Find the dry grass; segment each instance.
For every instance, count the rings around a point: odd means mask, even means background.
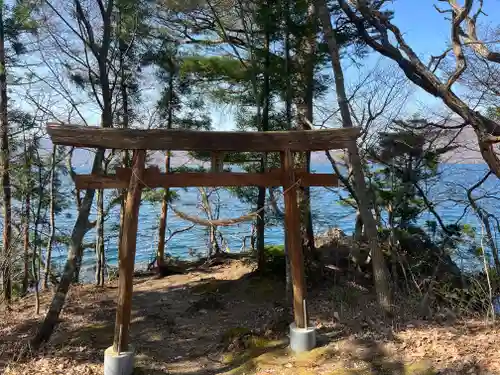
[[[174,375],[231,374],[330,375],[388,373],[429,375],[437,372],[477,374],[480,370],[500,374],[500,359],[496,344],[500,339],[500,327],[471,320],[435,323],[415,320],[408,303],[400,306],[396,319],[385,320],[378,313],[370,290],[348,283],[324,285],[310,293],[310,315],[320,334],[320,347],[309,353],[294,357],[287,349],[283,329],[291,319],[281,283],[252,276],[250,264],[234,260],[207,270],[198,270],[161,279],[143,277],[135,281],[131,337],[137,352],[137,374],[169,374]],[[59,325],[51,341],[41,352],[22,362],[15,362],[13,358],[20,346],[34,331],[41,317],[33,317],[33,298],[29,297],[16,303],[11,312],[2,312],[0,319],[0,370],[9,375],[28,374],[103,374],[103,351],[112,344],[115,308],[116,284],[110,283],[105,287],[83,286],[73,287]],[[51,296],[47,292],[41,296],[44,309]],[[230,345],[239,336],[246,338]]]

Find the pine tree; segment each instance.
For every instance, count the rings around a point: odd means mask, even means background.
[[[12,198],[10,167],[10,154],[11,148],[9,144],[9,113],[7,78],[9,64],[15,61],[17,57],[25,52],[25,47],[21,41],[21,36],[27,32],[34,32],[36,28],[30,17],[31,8],[22,2],[18,2],[11,6],[2,1],[0,4],[0,161],[1,171],[0,182],[2,186],[2,197],[4,222],[3,231],[3,241],[2,245],[3,257],[2,277],[3,283],[3,293],[6,304],[10,303],[12,295],[11,262],[11,258],[13,249],[12,236]]]
[[[179,53],[177,42],[165,40],[158,51],[145,56],[145,63],[152,64],[157,67],[157,75],[164,84],[160,97],[156,105],[158,109],[159,120],[166,129],[178,129],[209,130],[211,124],[202,97],[193,89],[190,75],[185,69],[185,65],[192,64],[190,58],[185,58]],[[166,240],[168,205],[179,196],[168,188],[161,191],[161,213],[159,223],[158,241],[156,255],[156,262],[159,268],[164,267]],[[171,167],[171,152],[167,151],[165,155],[165,172],[170,173],[175,173],[176,169]]]

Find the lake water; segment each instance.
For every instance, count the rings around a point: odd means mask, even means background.
[[[442,216],[445,223],[454,223],[458,220],[481,228],[474,213],[467,208],[466,189],[483,176],[487,166],[480,164],[472,165],[443,165],[441,177],[423,187],[436,204],[436,209]],[[327,189],[323,188],[311,188],[311,201],[315,233],[320,233],[331,227],[338,227],[347,233],[352,233],[354,226],[354,211],[339,202],[339,195],[346,195],[342,188]],[[143,264],[153,259],[157,242],[158,221],[161,207],[160,203],[143,202],[140,209],[136,259],[136,264]],[[207,235],[204,227],[196,227],[191,230],[176,235],[168,242],[166,252],[179,258],[189,258],[196,254],[206,255],[207,247]],[[119,207],[115,207],[110,212],[105,224],[106,244],[106,258],[109,265],[117,265],[117,239],[119,216]],[[234,218],[248,213],[256,209],[239,200],[226,190],[220,189],[218,193],[220,197],[220,218]],[[243,237],[250,234],[250,222],[221,228],[228,250],[232,252],[240,252]],[[180,198],[173,204],[177,209],[193,215],[204,216],[199,207],[199,192],[195,187],[186,190],[178,189]],[[491,176],[481,189],[476,190],[476,194],[487,197],[480,201],[493,214],[500,214],[500,202],[495,199],[500,186],[499,180]],[[59,234],[70,234],[76,218],[76,211],[74,209],[61,213],[56,220]],[[266,229],[266,243],[271,244],[282,244],[284,240],[282,224],[268,225]],[[178,218],[169,210],[168,221],[168,231],[175,231],[186,227],[191,224]],[[94,263],[95,253],[91,248],[85,251],[83,262],[84,274],[89,275]],[[66,248],[58,245],[54,254],[54,264],[62,266],[66,258]],[[330,165],[318,164],[312,167],[314,172],[328,173],[333,171]],[[95,242],[95,231],[90,231],[85,238],[85,242]],[[433,220],[432,214],[426,212],[421,215],[420,221]],[[280,194],[276,194],[279,206],[283,208],[283,201]]]

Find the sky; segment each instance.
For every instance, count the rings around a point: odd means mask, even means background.
[[[450,22],[445,18],[449,15],[440,13],[434,8],[434,4],[446,10],[446,3],[435,0],[395,0],[388,8],[394,10],[394,16],[393,23],[399,27],[408,43],[426,64],[432,55],[439,55],[449,46],[450,34]],[[431,108],[436,111],[442,108],[441,101],[435,98],[414,86],[414,93],[406,105],[407,114],[418,112],[426,112]],[[498,27],[500,23],[500,0],[486,0],[483,10],[486,14],[480,17],[479,26],[479,33],[484,26]],[[222,110],[212,110],[212,116],[214,127],[220,130],[230,130],[234,125],[232,117],[226,107]],[[377,53],[373,52],[362,62],[366,71],[377,64],[384,66],[392,64],[389,59],[382,57]],[[347,84],[354,82],[359,78],[360,73],[359,69],[351,68],[344,63],[345,74]],[[325,101],[335,100],[334,94],[326,96]],[[458,0],[460,4],[464,0]]]
[[[387,7],[394,11],[393,23],[399,27],[408,43],[426,64],[431,56],[440,54],[449,46],[450,34],[450,22],[445,18],[449,15],[440,13],[434,8],[435,4],[445,10],[447,3],[437,0],[395,0]],[[407,113],[425,110],[427,106],[440,107],[440,101],[432,97],[418,88],[414,87],[415,92],[407,104]],[[500,0],[485,0],[484,11],[487,15],[481,15],[479,23],[479,31],[486,25],[500,27]],[[211,113],[214,128],[218,130],[230,130],[235,126],[231,113],[231,109],[226,106],[219,105],[216,109],[213,105]],[[368,71],[376,65],[383,66],[392,64],[388,58],[381,57],[378,53],[372,52],[369,56],[361,62],[363,66],[362,70]],[[347,85],[357,81],[362,73],[359,68],[352,68],[349,63],[343,61]],[[99,113],[88,113],[89,123],[98,125],[99,120]],[[336,99],[332,93],[320,104],[325,105]],[[149,90],[143,93],[148,96],[157,97],[157,92]],[[457,0],[460,4],[465,0]]]
[[[431,54],[438,54],[442,52],[446,46],[449,39],[450,31],[449,21],[445,19],[448,15],[439,13],[434,7],[435,4],[442,9],[446,9],[446,3],[434,0],[395,0],[392,7],[395,12],[394,23],[399,26],[408,42],[413,46],[418,53],[428,56]],[[500,0],[484,0],[485,4],[483,10],[487,15],[480,15],[479,23],[485,25],[489,24],[498,26],[500,23]],[[464,0],[458,0],[458,3],[464,3]]]
[[[426,64],[432,55],[439,55],[448,47],[450,38],[450,22],[446,19],[447,15],[439,13],[433,6],[437,5],[445,9],[446,3],[436,0],[394,0],[389,8],[394,10],[394,16],[393,23],[399,27],[408,43]],[[409,115],[417,113],[427,113],[431,110],[440,112],[443,107],[441,102],[413,85],[411,85],[414,91],[405,106],[405,114]],[[366,71],[376,65],[388,66],[393,63],[373,51],[367,58],[362,61],[363,69],[354,68],[347,62],[343,62],[347,85],[352,84],[358,80],[364,69]],[[483,27],[488,26],[498,27],[500,23],[500,0],[486,0],[484,8],[485,15],[481,15],[478,27],[480,32]],[[218,130],[230,130],[235,127],[230,108],[226,106],[212,107],[211,115],[214,128]],[[335,97],[333,92],[326,96],[319,105],[326,107],[335,108]],[[100,117],[96,114],[89,114],[89,123],[97,125]],[[158,94],[150,90],[146,95],[154,96]],[[321,119],[315,118],[315,123]],[[465,0],[458,0],[460,4]]]

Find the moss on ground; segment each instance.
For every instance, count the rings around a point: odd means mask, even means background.
[[[250,373],[264,367],[273,367],[282,362],[281,358],[287,355],[285,347],[287,342],[283,340],[271,340],[253,333],[250,329],[243,327],[234,327],[225,332],[222,337],[222,342],[226,348],[230,348],[228,352],[224,353],[222,357],[222,362],[227,365],[238,366],[225,374],[229,375],[239,375]]]
[[[300,367],[317,366],[333,358],[337,353],[336,349],[329,345],[330,346],[325,346],[316,348],[310,351],[298,354],[294,356],[294,361],[295,365]]]
[[[202,281],[191,287],[191,291],[195,294],[220,293],[226,293],[230,291],[232,286],[231,281],[223,281],[215,279],[214,280]]]
[[[436,371],[429,362],[424,361],[407,364],[389,361],[384,365],[374,367],[372,363],[361,361],[358,368],[347,368],[341,358],[335,359],[340,354],[335,347],[331,345],[317,348],[311,351],[295,355],[290,352],[283,342],[278,343],[270,340],[258,339],[249,347],[245,350],[237,353],[226,353],[223,358],[223,362],[227,365],[237,366],[224,375],[246,375],[255,374],[263,370],[272,370],[281,373],[300,375],[314,375],[320,370],[314,370],[323,365],[330,367],[340,366],[336,369],[326,373],[323,369],[320,373],[326,375],[437,375]]]
[[[427,361],[418,361],[420,362],[416,362],[409,364],[405,364],[404,368],[405,370],[405,375],[437,375],[438,371],[437,370],[433,368],[432,364]]]
[[[251,330],[249,328],[243,327],[233,327],[223,333],[221,341],[224,343],[229,343],[233,340],[238,337],[241,337],[245,335],[251,334]]]

